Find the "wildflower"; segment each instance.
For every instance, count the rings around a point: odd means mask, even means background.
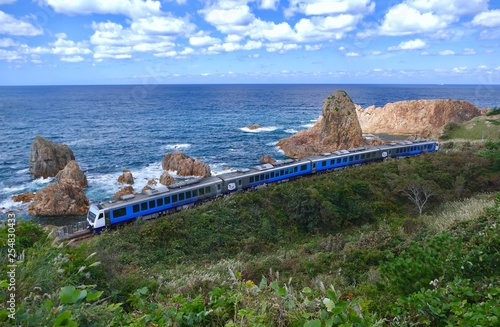
[[[83,267],[80,267],[77,273],[79,273],[83,271],[84,269],[85,271],[86,266],[81,266]]]
[[[93,263],[88,267],[95,267],[101,265],[101,263],[102,262],[98,261]]]
[[[43,296],[44,299],[50,299],[51,297],[48,293],[44,293]]]
[[[40,292],[43,290],[41,288],[37,286],[36,288],[35,286],[33,290],[36,292]]]
[[[254,283],[252,280],[247,280],[245,283],[246,288],[251,288],[256,285]]]

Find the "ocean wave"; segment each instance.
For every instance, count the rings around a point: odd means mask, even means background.
[[[274,141],[272,142],[266,143],[267,146],[277,146],[275,145],[279,142],[278,141]]]
[[[284,130],[285,133],[294,134],[298,133],[299,132],[295,129],[292,128]]]
[[[300,125],[302,126],[300,127],[311,128],[316,124],[313,123],[311,123],[309,124]]]
[[[267,132],[271,132],[276,130],[280,127],[273,126],[269,126],[271,127],[260,127],[255,129],[251,129],[247,127],[239,128],[242,131],[248,133],[254,133]]]
[[[186,149],[192,146],[192,144],[184,143],[186,144],[171,144],[163,146],[162,149],[169,150],[175,150]]]

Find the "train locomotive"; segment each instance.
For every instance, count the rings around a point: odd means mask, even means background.
[[[192,178],[167,186],[162,186],[147,190],[139,194],[125,195],[116,200],[108,201],[95,204],[91,204],[87,217],[88,226],[96,234],[107,228],[139,218],[146,219],[155,218],[176,210],[191,206],[196,203],[234,192],[258,187],[266,184],[283,182],[298,177],[370,162],[393,158],[413,156],[426,152],[434,152],[439,150],[439,143],[434,140],[418,140],[414,141],[406,141],[371,147],[361,147],[297,159],[280,160],[272,164],[262,164],[249,169],[243,169],[205,178]]]

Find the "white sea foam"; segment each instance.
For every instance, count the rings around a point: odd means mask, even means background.
[[[233,168],[228,166],[227,163],[216,163],[214,164],[209,164],[211,170],[212,176],[216,176],[222,174],[236,171],[237,170]]]
[[[252,133],[269,132],[271,132],[276,130],[280,127],[273,126],[269,126],[271,127],[260,127],[255,129],[251,129],[247,127],[240,128],[243,132]]]
[[[184,144],[171,144],[163,146],[162,149],[169,150],[175,150],[186,149],[192,146],[191,144],[186,143]]]
[[[1,219],[2,215],[8,215],[6,214],[12,212],[16,213],[16,216],[25,216],[26,213],[27,215],[27,211],[29,204],[28,202],[24,204],[20,202],[16,202],[11,199],[11,197],[10,197],[0,202],[0,217]]]
[[[298,133],[299,132],[295,129],[292,128],[284,130],[285,133],[294,134]]]
[[[16,171],[16,174],[25,174],[29,172],[29,168],[24,168],[26,169],[23,169]]]
[[[307,124],[301,125],[301,127],[310,128],[312,128],[314,125],[314,123],[310,123],[312,124]]]
[[[279,142],[278,141],[274,141],[272,142],[266,143],[267,146],[277,146],[275,145]]]

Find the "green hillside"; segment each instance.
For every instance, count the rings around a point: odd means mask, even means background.
[[[474,118],[468,122],[461,124],[449,123],[445,126],[444,131],[443,139],[484,140],[500,140],[500,115],[494,110],[494,115],[480,116]]]
[[[391,160],[303,178],[290,182],[232,195],[153,221],[138,221],[75,245],[56,242],[37,226],[27,223],[17,224],[15,233],[16,251],[25,253],[26,260],[16,263],[16,325],[29,326],[393,326],[497,326],[500,313],[500,150],[500,142],[465,142],[453,140],[442,145],[440,152],[412,158]],[[9,317],[9,233],[7,225],[0,233],[2,244],[0,287],[0,322],[12,323]],[[429,196],[421,214],[417,205],[424,194]]]

